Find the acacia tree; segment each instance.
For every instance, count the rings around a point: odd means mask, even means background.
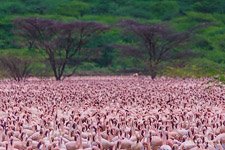
[[[125,34],[130,34],[134,35],[137,39],[134,40],[139,42],[138,43],[137,45],[117,45],[117,48],[123,49],[123,52],[126,52],[126,55],[132,55],[136,57],[138,57],[145,60],[147,64],[149,72],[153,80],[155,78],[158,72],[158,67],[161,62],[174,56],[173,50],[178,47],[185,43],[191,36],[193,32],[194,31],[195,31],[197,27],[195,27],[187,31],[183,32],[175,32],[167,26],[162,24],[145,24],[139,23],[133,20],[124,20],[119,23],[119,27],[123,29]]]
[[[85,50],[85,45],[90,41],[92,37],[97,35],[107,30],[109,28],[102,24],[94,22],[87,22],[77,21],[69,23],[64,23],[48,19],[30,18],[25,19],[17,19],[13,22],[16,28],[16,33],[20,35],[25,40],[28,45],[32,44],[35,48],[40,50],[44,50],[51,67],[54,73],[56,80],[61,80],[63,76],[65,76],[64,72],[66,67],[70,61],[74,60],[74,57],[80,53],[81,51]],[[71,72],[74,73],[74,71]]]
[[[0,57],[0,60],[1,68],[3,68],[5,72],[6,70],[7,75],[8,75],[18,82],[24,80],[31,72],[31,60],[29,59],[16,56],[10,55],[4,55]]]

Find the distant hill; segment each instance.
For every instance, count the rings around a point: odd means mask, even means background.
[[[169,67],[163,68],[162,74],[180,76],[210,76],[225,73],[225,4],[224,0],[169,0],[0,0],[0,52],[6,52],[12,50],[25,51],[27,50],[22,49],[18,37],[14,36],[13,31],[12,20],[19,17],[29,17],[33,16],[37,17],[54,19],[62,21],[82,20],[89,21],[96,21],[112,25],[122,19],[135,19],[143,22],[152,23],[165,22],[175,29],[180,31],[188,29],[200,23],[206,22],[212,24],[205,29],[198,32],[187,47],[187,49],[191,49],[200,55],[197,57],[191,59],[186,62],[178,61]],[[115,50],[113,50],[106,46],[102,51],[102,55],[100,59],[94,60],[90,62],[84,62],[78,69],[78,73],[86,70],[95,72],[112,73],[120,70],[138,68],[142,68],[144,64],[141,60],[137,60],[134,58],[124,58]],[[122,43],[128,41],[130,37],[123,37],[119,31],[115,29],[112,29],[100,38],[91,42],[90,47],[94,45],[101,46],[105,43],[109,44]],[[43,66],[38,63],[34,65],[37,69]]]

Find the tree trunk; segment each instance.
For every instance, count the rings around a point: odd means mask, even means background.
[[[156,65],[150,64],[150,69],[149,67],[150,71],[150,75],[153,80],[156,78],[158,72],[157,71],[157,66]]]
[[[150,73],[151,78],[154,80],[155,79],[157,75],[157,71],[155,70],[151,70]]]
[[[55,77],[57,81],[60,81],[61,79],[61,77],[59,76],[57,76]]]
[[[61,80],[61,77],[59,72],[57,72],[57,70],[55,60],[51,59],[48,60],[50,60],[50,64],[54,74],[55,78],[57,81]]]

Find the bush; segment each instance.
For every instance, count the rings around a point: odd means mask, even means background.
[[[13,2],[7,1],[3,2],[5,1],[1,2],[0,10],[0,14],[21,14],[25,12],[26,12],[26,8],[24,4],[18,1]]]
[[[153,15],[158,17],[161,18],[163,19],[161,20],[169,20],[175,16],[178,15],[179,11],[179,6],[177,2],[175,1],[169,0],[171,1],[165,0],[161,0],[163,1],[156,1],[152,2],[151,7],[150,5],[150,10]]]
[[[225,52],[224,52],[217,50],[213,50],[215,51],[211,51],[206,54],[206,57],[214,62],[218,63],[219,64],[225,64]]]
[[[79,1],[74,0],[72,1],[67,3],[63,3],[58,7],[57,12],[58,14],[68,16],[81,17],[86,13],[90,6],[86,3]]]
[[[205,58],[202,59],[198,58],[196,59],[190,60],[190,61],[185,67],[179,68],[181,67],[176,67],[172,66],[168,67],[163,70],[163,75],[166,75],[176,77],[176,76],[183,77],[210,77],[223,74],[225,71],[225,65],[223,64],[219,64]]]
[[[29,75],[31,71],[30,64],[31,60],[26,58],[22,58],[18,56],[9,55],[5,55],[0,57],[1,68],[3,68],[7,75],[7,76],[12,78],[17,81],[20,81],[26,79]]]
[[[108,75],[113,74],[112,70],[110,68],[106,67],[98,67],[97,64],[88,62],[85,62],[83,63],[77,68],[76,75]]]

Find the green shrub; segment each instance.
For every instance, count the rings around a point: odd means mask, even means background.
[[[24,4],[18,1],[1,1],[0,9],[0,13],[1,15],[4,14],[22,14],[26,12],[26,8]]]
[[[60,4],[57,10],[57,13],[61,15],[69,16],[78,17],[82,17],[87,11],[90,7],[88,3],[87,5],[87,3],[75,0],[65,3]]]
[[[210,60],[209,60],[205,58],[202,59],[198,58],[190,61],[186,66],[182,68],[176,67],[168,67],[163,70],[164,75],[174,76],[187,77],[211,77],[217,75],[223,74],[225,71],[225,65],[223,64],[219,64]]]

